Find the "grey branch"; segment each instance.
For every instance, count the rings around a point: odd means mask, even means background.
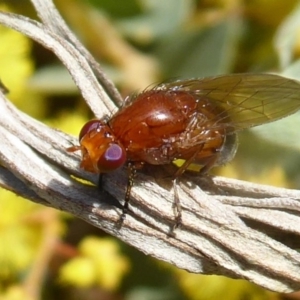
[[[81,183],[70,175],[97,183],[97,177],[79,169],[80,153],[67,153],[66,148],[78,143],[77,139],[45,125],[35,120],[16,109],[1,92],[0,99],[0,132],[1,136],[0,159],[0,185],[24,197],[36,202],[69,212],[132,245],[144,253],[173,264],[190,272],[225,275],[234,278],[243,278],[269,289],[280,292],[288,292],[300,289],[300,254],[297,250],[300,246],[300,191],[282,189],[218,177],[199,177],[185,174],[180,181],[179,192],[183,210],[182,226],[176,230],[174,237],[168,234],[174,220],[173,202],[174,196],[168,179],[158,181],[147,173],[138,173],[136,183],[132,190],[131,208],[121,229],[117,225],[121,212],[119,203],[123,201],[127,179],[126,168],[104,176],[103,192],[95,187]],[[82,94],[96,116],[100,117],[116,108],[111,98],[119,104],[119,96],[105,76],[96,62],[68,29],[50,0],[31,0],[42,19],[40,23],[22,16],[0,12],[0,23],[26,35],[54,52],[68,69]]]

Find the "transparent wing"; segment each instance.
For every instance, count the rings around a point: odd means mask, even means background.
[[[255,126],[279,119],[289,115],[300,109],[300,82],[276,75],[268,74],[233,74],[231,75],[226,75],[201,79],[185,80],[162,84],[156,87],[158,89],[171,89],[181,91],[187,91],[195,94],[201,101],[201,97],[208,99],[216,106],[218,113],[215,118],[215,123],[226,125],[238,130]]]

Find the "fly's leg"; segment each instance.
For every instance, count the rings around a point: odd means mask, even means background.
[[[215,153],[217,154],[214,154],[214,156],[212,156],[210,160],[204,165],[203,166],[200,171],[200,175],[206,175],[210,170],[212,168],[215,166],[217,161],[218,161],[219,157],[219,153]]]
[[[104,174],[100,173],[98,179],[98,181],[97,186],[100,191],[102,191],[103,187],[103,175]]]
[[[5,94],[9,93],[9,92],[8,88],[4,85],[2,81],[0,79],[0,91]]]
[[[178,183],[178,177],[177,177],[173,179],[173,183],[174,199],[174,205],[173,205],[175,216],[175,222],[171,228],[170,231],[170,235],[174,235],[174,231],[178,228],[179,228],[182,222],[182,209],[178,193],[177,185]]]
[[[170,235],[174,235],[174,230],[180,227],[182,222],[182,209],[179,197],[177,186],[179,179],[179,178],[185,171],[188,167],[194,160],[198,153],[203,149],[204,145],[205,144],[201,144],[197,150],[189,159],[185,161],[183,165],[177,170],[173,176],[173,180],[174,202],[175,218],[175,222],[170,231]]]
[[[125,196],[124,203],[121,216],[120,219],[120,227],[121,227],[125,219],[129,209],[129,203],[131,194],[131,190],[134,183],[134,179],[136,175],[136,169],[133,163],[128,163],[128,173],[129,171],[127,186]]]

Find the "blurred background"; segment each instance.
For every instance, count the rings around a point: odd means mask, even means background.
[[[270,72],[300,79],[300,2],[295,0],[124,0],[56,0],[55,4],[65,20],[115,83],[124,98],[132,93],[143,90],[154,83],[170,79],[196,78],[238,72]],[[163,262],[152,259],[101,231],[67,214],[34,204],[1,189],[0,194],[0,299],[45,299],[164,300],[190,299],[259,300],[300,299],[300,294],[282,295],[268,291],[243,280],[234,280],[219,276],[207,276],[187,273]],[[0,78],[9,90],[8,98],[23,111],[49,125],[77,136],[82,125],[93,116],[78,91],[67,71],[52,53],[14,31],[0,26]],[[296,114],[288,118],[241,133],[239,150],[235,159],[226,166],[214,169],[215,174],[289,188],[300,188],[300,115]],[[8,0],[0,2],[0,10],[13,12],[37,19],[30,1]]]

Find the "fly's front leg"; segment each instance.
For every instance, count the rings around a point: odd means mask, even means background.
[[[134,183],[134,179],[136,175],[136,168],[134,164],[130,162],[128,164],[128,170],[129,174],[128,175],[128,180],[125,195],[124,203],[121,216],[120,219],[120,227],[121,227],[125,219],[129,209],[129,203],[131,195],[131,190]]]
[[[104,190],[103,189],[103,173],[100,173],[98,177],[98,179],[97,186],[100,191]]]

